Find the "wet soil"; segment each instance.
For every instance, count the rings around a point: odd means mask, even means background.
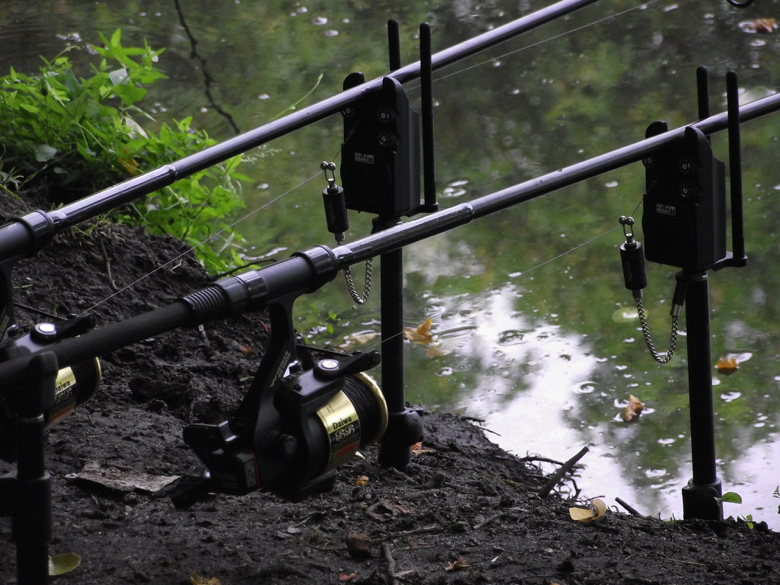
[[[50,554],[76,553],[82,561],[76,569],[55,579],[64,584],[339,584],[623,584],[780,584],[780,536],[759,523],[751,529],[743,521],[668,521],[629,514],[609,501],[609,511],[598,520],[580,524],[570,519],[568,503],[557,490],[542,498],[539,491],[548,482],[535,457],[520,459],[499,449],[476,421],[422,409],[426,436],[405,471],[379,468],[375,446],[340,467],[334,489],[294,504],[261,490],[245,496],[207,495],[187,509],[176,508],[160,487],[168,478],[185,475],[198,460],[182,441],[182,428],[190,422],[216,423],[228,418],[243,396],[269,339],[263,314],[250,314],[197,329],[175,331],[101,357],[104,380],[97,395],[49,432],[45,461],[52,477],[53,529]],[[173,302],[178,297],[203,288],[210,282],[190,253],[174,240],[145,235],[139,230],[104,222],[61,235],[36,257],[20,261],[14,277],[16,299],[20,304],[61,316],[93,307],[100,327]],[[0,518],[0,584],[16,583],[15,547],[9,518]],[[26,212],[23,203],[5,196],[1,204],[4,218]],[[18,308],[18,322],[25,328],[46,318]],[[12,472],[15,465],[0,461],[0,473]]]

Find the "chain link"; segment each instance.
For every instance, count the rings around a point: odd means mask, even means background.
[[[369,297],[371,291],[372,279],[372,258],[365,261],[365,280],[363,294],[362,298],[357,291],[349,267],[343,269],[349,292],[355,302],[360,305],[365,304]]]
[[[671,360],[674,354],[676,347],[679,321],[677,316],[672,317],[671,333],[668,351],[664,354],[659,353],[656,349],[652,341],[648,323],[645,314],[641,298],[636,298],[635,301],[643,335],[649,351],[657,363],[662,364],[666,364]]]

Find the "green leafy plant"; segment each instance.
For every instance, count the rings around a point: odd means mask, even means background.
[[[722,502],[740,504],[742,503],[742,499],[741,495],[735,492],[726,492],[718,499]],[[743,518],[747,527],[752,530],[755,526],[752,515],[748,514],[749,515],[739,517]]]
[[[165,77],[156,65],[162,52],[148,47],[122,47],[121,33],[118,29],[109,39],[101,35],[102,45],[93,47],[100,61],[92,66],[91,77],[77,77],[67,49],[51,61],[44,59],[38,75],[25,75],[14,70],[0,78],[0,165],[0,188],[13,194],[23,188],[33,188],[44,192],[53,203],[66,203],[134,176],[159,167],[215,144],[205,131],[193,129],[189,118],[169,124],[157,122],[137,105],[147,95],[147,86]],[[243,240],[231,227],[233,215],[244,206],[241,196],[241,182],[249,179],[236,171],[242,159],[238,156],[185,178],[136,202],[131,211],[117,214],[119,221],[146,224],[152,232],[169,234],[194,246],[201,262],[212,272],[224,271],[242,262],[237,247]]]
[[[721,497],[717,499],[725,503],[731,503],[740,504],[742,503],[742,499],[741,495],[735,492],[725,492]]]

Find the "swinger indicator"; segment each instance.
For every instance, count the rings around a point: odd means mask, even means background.
[[[335,171],[336,167],[335,163],[331,162],[323,161],[320,166],[325,175],[328,185],[322,192],[324,206],[327,226],[329,232],[334,234],[338,244],[344,243],[345,233],[349,228],[349,222],[348,215],[343,188],[336,184]]]
[[[626,288],[632,291],[635,298],[641,298],[641,292],[647,285],[647,278],[645,261],[641,243],[634,239],[633,231],[629,231],[635,223],[632,217],[621,216],[618,221],[623,227],[624,235],[626,240],[620,247],[620,252],[625,284]]]

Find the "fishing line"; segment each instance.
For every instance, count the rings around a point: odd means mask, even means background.
[[[213,240],[219,236],[245,220],[301,188],[308,183],[320,176],[320,173],[316,173],[280,195],[257,208],[249,212],[232,223],[221,229],[209,237],[189,248],[183,252],[122,288],[108,296],[94,305],[81,312],[78,316],[85,314],[104,304],[111,299],[125,292],[153,274],[165,268],[208,242]],[[340,157],[341,149],[339,149],[330,160],[338,160]],[[347,143],[357,128],[357,125],[344,140]],[[239,270],[244,267],[238,267],[237,270]]]
[[[320,172],[304,180],[297,185],[261,206],[251,211],[228,226],[218,231],[208,238],[190,247],[182,253],[178,255],[127,285],[90,307],[81,312],[79,316],[92,311],[96,308],[104,304],[111,299],[132,288],[145,279],[175,262],[203,245],[216,238],[233,227],[271,205],[300,188],[311,181],[319,177]]]
[[[108,296],[99,302],[80,313],[80,315],[93,310],[135,286],[140,282],[159,271],[167,267],[201,246],[213,240],[222,234],[255,214],[294,192],[316,178],[320,174],[317,173],[263,205],[251,211],[226,227],[218,231],[208,238],[190,247],[185,251],[141,277]],[[649,5],[658,2],[658,0],[652,0],[644,4],[607,17],[555,36],[504,54],[479,64],[473,65],[452,73],[437,78],[433,81],[439,81],[509,56],[519,52],[571,34],[619,17],[638,9],[644,9]],[[503,286],[503,283],[457,305],[453,308]],[[531,269],[531,271],[559,258],[555,257]],[[579,248],[576,247],[561,255],[565,255]],[[332,159],[338,159],[340,151]],[[445,311],[434,316],[439,316],[449,311]],[[347,135],[345,142],[350,139]],[[581,245],[587,245],[590,241]]]
[[[506,58],[522,51],[539,46],[546,43],[586,29],[592,26],[598,25],[625,15],[636,10],[645,9],[650,5],[658,2],[660,0],[650,0],[642,5],[628,9],[622,12],[608,16],[604,18],[560,34],[509,52],[480,63],[472,65],[451,73],[437,77],[431,81],[437,82],[445,79],[488,64],[493,63],[501,59]],[[416,89],[421,86],[415,85],[409,89]],[[487,48],[481,52],[487,51]]]
[[[515,276],[461,301],[437,313],[432,314],[428,318],[434,319],[451,312],[460,307],[484,296],[493,291],[497,290],[530,273],[593,243],[617,230],[622,228],[618,225],[547,260],[533,266],[529,269],[521,272]],[[371,350],[381,346],[384,343],[403,335],[402,331],[367,348],[367,350]],[[633,216],[642,204],[642,198],[639,202],[632,213]]]
[[[145,279],[170,265],[201,246],[215,239],[223,233],[284,197],[292,193],[317,177],[319,174],[315,174],[279,196],[245,215],[226,227],[220,230],[208,238],[200,242],[131,283],[120,289],[81,313],[82,314],[91,311],[117,296],[132,288]],[[652,0],[640,6],[632,8],[586,25],[507,53],[489,60],[434,79],[434,81],[439,81],[509,56],[522,51],[585,29],[598,24],[617,18],[635,10],[643,8],[659,0]],[[344,139],[345,143],[349,141],[351,134]],[[331,160],[338,159],[340,151]],[[355,129],[351,130],[354,134]]]

